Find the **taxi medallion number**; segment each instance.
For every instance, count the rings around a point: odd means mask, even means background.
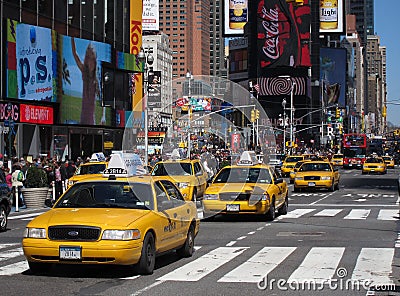
[[[59,251],[59,253],[60,259],[65,260],[80,260],[81,258],[81,247],[76,247],[60,246]]]
[[[240,210],[240,205],[236,204],[227,204],[226,206],[226,210],[229,212],[239,212]]]

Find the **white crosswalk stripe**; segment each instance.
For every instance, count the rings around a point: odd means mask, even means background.
[[[287,215],[283,216],[283,218],[298,218],[315,210],[316,209],[295,209],[295,210],[288,212]]]
[[[374,219],[384,221],[396,221],[400,219],[400,213],[398,209],[380,209],[378,213],[371,214],[371,209],[347,209],[341,208],[324,209],[320,210],[313,208],[304,208],[300,209],[296,209],[288,212],[287,215],[278,216],[279,220],[284,219],[295,219],[299,218],[320,217],[334,217],[341,213],[347,213],[342,219],[351,220],[359,220]]]
[[[399,220],[399,210],[383,209],[379,211],[378,220]]]
[[[343,218],[345,219],[349,219],[353,220],[366,219],[368,216],[371,210],[369,209],[353,209],[348,215]]]
[[[8,219],[9,220],[21,219],[28,218],[32,218],[32,219],[37,216],[43,213],[41,213],[41,212],[39,213],[32,213],[19,215],[9,216]]]
[[[285,270],[289,267],[295,269],[288,277],[288,283],[293,282],[299,283],[312,281],[316,283],[325,283],[335,277],[341,261],[346,251],[346,247],[312,247],[307,253],[302,260],[295,256],[296,251],[301,253],[301,247],[286,247],[272,246],[254,250],[249,247],[219,247],[208,251],[204,251],[204,255],[158,278],[157,281],[186,281],[193,282],[198,281],[230,262],[234,261],[237,265],[223,275],[217,282],[224,283],[259,283],[261,279],[267,277],[272,271]],[[349,275],[353,281],[367,281],[377,285],[386,285],[393,284],[392,275],[392,263],[396,248],[361,248],[353,269],[348,269]],[[0,244],[0,267],[0,276],[9,276],[22,273],[30,268],[24,257],[20,244]],[[135,280],[138,276],[123,278],[127,280]],[[196,246],[196,250],[204,250],[204,247]],[[7,264],[11,260],[20,260],[15,263]],[[251,252],[256,253],[250,257]],[[298,264],[297,268],[292,264]]]
[[[315,214],[314,216],[333,217],[335,216],[339,213],[344,209],[325,209]]]

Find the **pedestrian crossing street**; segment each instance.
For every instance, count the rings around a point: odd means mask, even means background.
[[[296,247],[285,246],[247,247],[230,247],[224,246],[213,248],[197,246],[195,255],[192,260],[168,273],[158,277],[156,281],[193,282],[199,281],[222,267],[224,275],[216,281],[220,283],[259,283],[262,279],[269,278],[271,273],[284,274],[290,270],[290,275],[287,279],[287,283],[301,283],[305,282],[326,283],[330,280],[344,278],[356,281],[367,281],[376,285],[393,285],[392,263],[396,248],[363,248],[359,249],[342,247]],[[1,244],[0,249],[0,276],[10,276],[19,274],[29,269],[20,244]],[[349,263],[343,260],[347,252],[347,257],[356,253],[357,258],[352,268],[348,267]],[[133,280],[140,276],[122,279]],[[224,265],[230,266],[225,270]],[[307,253],[303,252],[307,248]],[[10,264],[7,262],[16,262]]]

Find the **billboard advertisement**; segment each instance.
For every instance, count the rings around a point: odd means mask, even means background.
[[[56,81],[55,76],[57,69],[55,46],[53,42],[53,32],[49,29],[21,23],[7,19],[7,26],[7,97],[28,100],[55,102],[56,98]]]
[[[142,15],[143,11],[142,0],[131,0],[130,3],[130,53],[136,55],[139,53],[142,45]],[[143,105],[142,99],[143,97],[143,73],[134,73],[132,83],[133,83],[132,90],[134,118],[136,119],[142,117]]]
[[[159,31],[159,1],[157,0],[143,0],[143,6],[142,21],[143,31]]]
[[[147,96],[148,104],[148,108],[152,109],[155,108],[161,108],[161,71],[154,71],[148,74],[148,87]]]
[[[310,30],[311,12],[309,0],[304,0],[304,5],[299,6],[279,0],[267,0],[269,1],[259,0],[257,8],[257,34],[258,68],[259,76],[267,76],[269,69],[285,66],[292,67],[302,66],[307,67],[311,67],[310,50],[309,46],[310,42]]]
[[[320,48],[320,78],[322,90],[322,98],[324,101],[325,106],[337,104],[341,107],[345,107],[346,76],[346,60],[347,50],[343,48]]]
[[[224,36],[228,37],[239,36],[244,36],[244,26],[248,20],[248,0],[224,0],[223,3],[224,10],[223,17],[224,21],[223,32]]]
[[[101,107],[101,62],[111,62],[111,45],[94,41],[66,36],[60,36],[60,42],[62,43],[60,55],[63,63],[62,72],[62,88],[63,94],[60,108],[62,116],[61,123],[68,124],[97,125],[111,125],[111,109]]]
[[[319,5],[320,25],[320,30],[319,30],[321,34],[328,33],[344,33],[345,20],[344,7],[344,0],[321,0]]]

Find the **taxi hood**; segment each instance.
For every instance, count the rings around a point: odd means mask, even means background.
[[[253,183],[230,183],[226,184],[222,183],[214,183],[207,188],[206,193],[208,194],[212,194],[226,192],[244,192],[242,193],[257,191],[262,191],[262,192],[266,191],[268,187],[271,184],[257,184],[257,185]]]
[[[47,211],[49,212],[44,213],[37,217],[29,223],[29,227],[35,225],[41,227],[44,225],[50,226],[55,225],[75,225],[98,226],[103,228],[107,226],[112,227],[126,227],[141,218],[149,214],[150,210],[132,209],[100,208],[57,208]]]

